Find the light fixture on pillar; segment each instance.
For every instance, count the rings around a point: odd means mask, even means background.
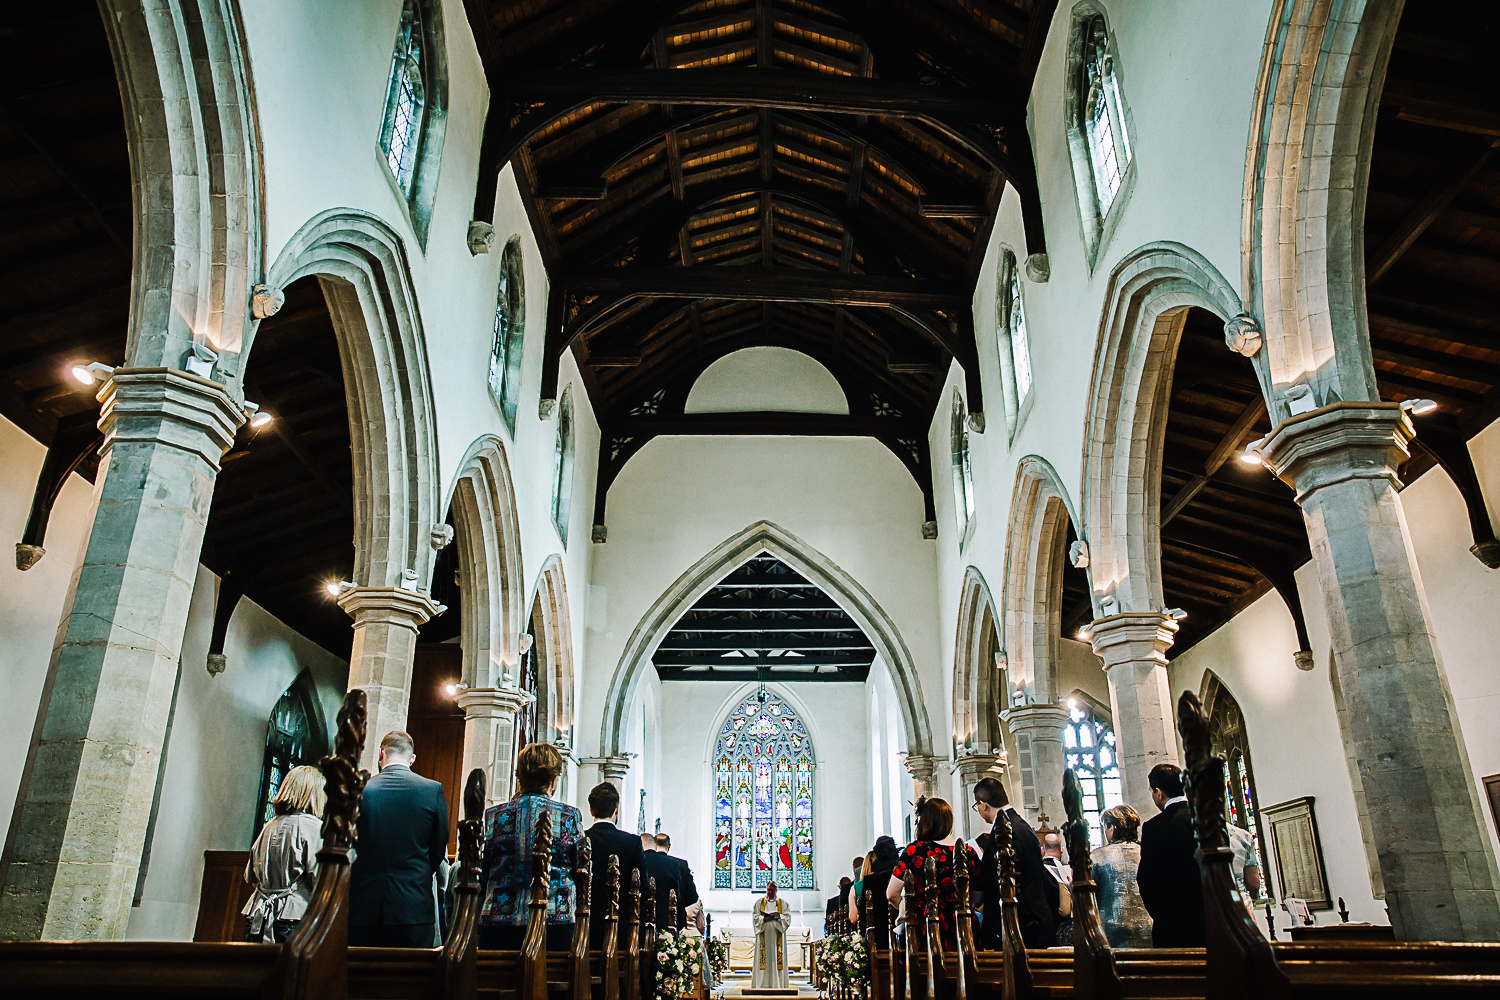
[[[189,374],[206,379],[212,378],[214,368],[218,360],[218,354],[204,344],[194,343],[184,361],[185,367]]]
[[[468,685],[456,682],[451,682],[443,685],[443,690],[448,697],[453,698],[462,692],[468,690]]]
[[[1289,387],[1283,396],[1291,415],[1295,416],[1310,412],[1318,407],[1317,401],[1310,386],[1306,384],[1297,384]]]
[[[245,405],[245,411],[249,426],[254,429],[259,429],[270,424],[274,418],[270,412],[261,409],[260,405],[246,400]]]
[[[329,596],[337,598],[345,591],[357,588],[357,584],[351,581],[331,581],[325,584],[325,589]]]
[[[1079,628],[1076,634],[1076,639],[1081,642],[1089,642],[1091,639],[1091,632],[1086,628]]]
[[[1432,399],[1410,399],[1400,402],[1400,407],[1412,416],[1429,414],[1437,410],[1438,404]]]
[[[1260,451],[1265,442],[1265,438],[1259,438],[1249,443],[1239,457],[1241,462],[1251,465],[1257,465],[1264,464]]]
[[[111,366],[97,362],[92,362],[85,365],[75,365],[70,370],[72,377],[83,385],[93,385],[101,378],[109,378],[116,369]]]
[[[1184,620],[1188,615],[1186,610],[1179,608],[1162,608],[1162,614],[1176,621]]]
[[[1109,617],[1119,613],[1120,609],[1118,600],[1112,595],[1107,595],[1101,599],[1100,606],[1103,617]]]

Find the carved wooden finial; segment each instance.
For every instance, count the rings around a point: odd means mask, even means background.
[[[356,688],[346,693],[343,704],[338,714],[334,753],[320,762],[325,779],[326,805],[322,830],[325,848],[347,848],[356,840],[360,798],[369,774],[359,770],[358,764],[365,745],[367,718],[367,699],[364,690]]]
[[[591,841],[586,837],[581,839],[577,849],[577,859],[574,874],[574,880],[577,891],[575,906],[576,917],[583,917],[589,915],[590,901],[592,846]]]
[[[1002,903],[1009,905],[1015,902],[1015,859],[1012,829],[1008,817],[1003,814],[993,826],[992,837],[992,848],[997,858],[997,870]]]
[[[963,839],[958,839],[954,846],[954,875],[955,889],[958,896],[957,911],[961,927],[963,920],[967,919],[970,905],[969,894],[970,873],[967,847]]]
[[[642,922],[654,931],[655,927],[655,903],[656,883],[654,877],[647,878],[642,899]],[[648,935],[647,941],[651,940]]]
[[[606,884],[609,901],[608,920],[617,922],[619,913],[620,864],[618,855],[610,855],[607,865]]]
[[[458,824],[460,875],[460,884],[478,887],[480,876],[480,870],[486,783],[484,771],[479,768],[474,768],[467,779],[464,797],[464,819]]]
[[[550,812],[544,810],[538,817],[535,827],[532,856],[533,875],[530,890],[531,907],[539,904],[546,908],[550,885],[550,861],[552,845],[552,820]]]
[[[675,889],[668,890],[668,908],[669,912],[667,928],[674,932],[677,930],[677,894]]]
[[[1178,729],[1182,739],[1186,764],[1185,791],[1193,817],[1199,845],[1203,849],[1226,848],[1229,844],[1225,816],[1225,760],[1210,752],[1211,741],[1208,720],[1196,695],[1186,690],[1178,700]]]

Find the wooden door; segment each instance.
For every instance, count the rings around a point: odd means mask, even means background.
[[[448,810],[450,829],[447,854],[452,858],[457,852],[456,826],[462,809],[464,730],[464,713],[448,690],[449,686],[458,684],[462,675],[462,649],[457,643],[419,644],[416,649],[408,711],[408,731],[413,738],[416,754],[412,770],[442,784]]]

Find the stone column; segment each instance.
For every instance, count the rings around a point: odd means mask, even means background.
[[[1335,403],[1282,422],[1267,438],[1260,452],[1273,471],[1296,490],[1328,612],[1335,667],[1346,710],[1347,738],[1357,758],[1396,938],[1407,940],[1490,941],[1500,939],[1500,883],[1455,706],[1434,634],[1400,499],[1396,471],[1406,456],[1415,428],[1396,403]]]
[[[1002,717],[1014,737],[1021,796],[1017,804],[1033,824],[1041,813],[1046,813],[1052,825],[1057,826],[1064,815],[1061,794],[1064,759],[1062,748],[1063,730],[1068,718],[1068,710],[1063,706],[1051,704],[1032,704],[1004,710]]]
[[[1158,763],[1178,763],[1174,700],[1168,682],[1166,654],[1179,627],[1174,619],[1162,612],[1116,614],[1095,621],[1088,627],[1093,649],[1101,657],[1110,687],[1112,720],[1122,777],[1124,800],[1145,818],[1155,814],[1147,781],[1150,770]]]
[[[185,627],[216,475],[243,414],[221,384],[173,370],[120,368],[101,390],[102,465],[95,484],[93,528],[70,588],[66,614],[60,624],[0,873],[0,939],[121,939],[125,934],[149,817]]]
[[[355,620],[348,686],[365,690],[368,701],[367,737],[361,766],[375,773],[381,739],[387,732],[406,729],[412,669],[419,627],[438,613],[438,607],[428,595],[402,588],[380,587],[356,587],[343,591],[337,602]]]
[[[955,813],[962,812],[966,819],[961,826],[967,833],[969,840],[988,829],[972,807],[974,800],[973,791],[976,784],[985,777],[1003,778],[1005,764],[1003,758],[997,755],[984,753],[973,753],[959,758],[956,763],[960,787],[960,800],[952,803]]]
[[[923,754],[910,754],[905,757],[905,766],[914,779],[914,800],[937,795],[938,791],[935,776],[941,760],[934,756]]]
[[[462,689],[454,700],[465,711],[464,778],[475,768],[481,768],[486,774],[486,806],[506,801],[511,797],[515,714],[535,698],[530,694],[514,688]]]

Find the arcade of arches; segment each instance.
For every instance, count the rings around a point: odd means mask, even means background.
[[[443,782],[455,824],[461,776],[484,768],[492,804],[510,798],[519,747],[550,741],[569,762],[557,796],[582,807],[598,781],[620,786],[622,828],[670,833],[720,927],[748,927],[751,893],[777,879],[797,925],[822,933],[824,901],[879,835],[909,840],[918,796],[949,798],[964,837],[983,833],[972,788],[995,776],[1035,827],[1061,825],[1063,769],[1079,775],[1092,836],[1113,804],[1154,815],[1146,774],[1181,757],[1173,706],[1183,690],[1200,695],[1228,770],[1229,820],[1253,834],[1265,909],[1293,896],[1414,940],[1500,940],[1500,426],[1500,115],[1484,42],[1500,24],[1493,4],[1066,0],[527,0],[52,0],[10,18],[14,90],[0,119],[0,462],[0,519],[16,548],[0,589],[0,760],[0,939],[188,939],[260,826],[282,775],[324,754],[343,692],[367,691],[371,732],[411,731],[420,772]]]

